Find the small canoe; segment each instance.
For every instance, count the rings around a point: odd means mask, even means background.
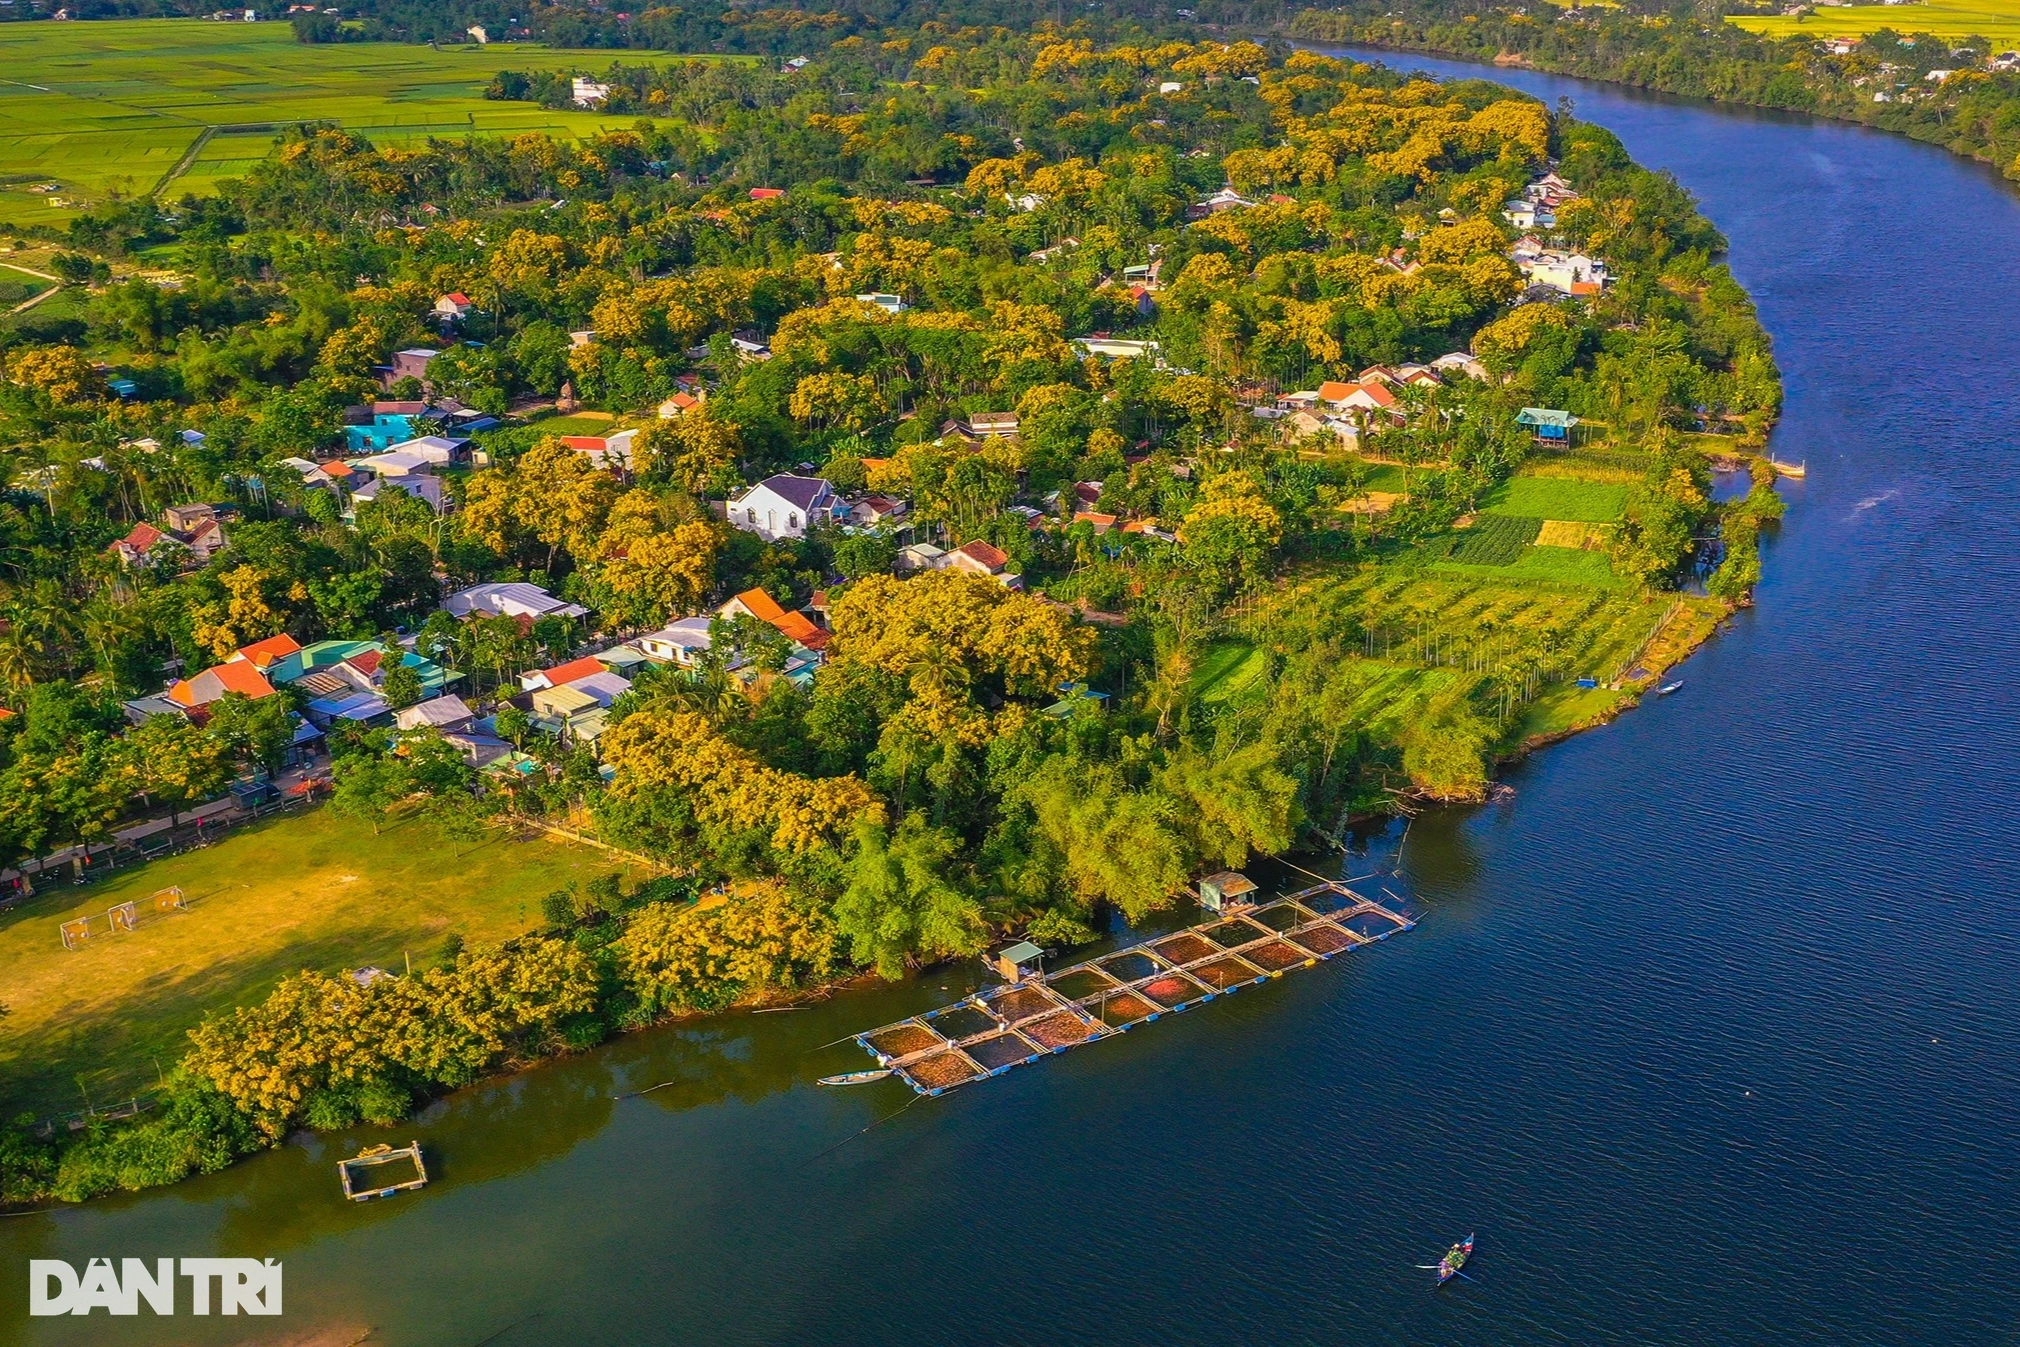
[[[867,1084],[886,1078],[892,1074],[891,1069],[874,1069],[853,1072],[820,1078],[818,1083],[824,1086],[853,1086]]]
[[[1679,680],[1660,687],[1658,690],[1659,695],[1667,696],[1677,692],[1683,686],[1683,682]]]
[[[1441,1286],[1453,1277],[1463,1275],[1461,1270],[1472,1254],[1475,1244],[1475,1236],[1471,1232],[1463,1241],[1453,1246],[1437,1265],[1423,1265],[1424,1269],[1436,1271],[1436,1284]]]

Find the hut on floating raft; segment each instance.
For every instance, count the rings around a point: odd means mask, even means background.
[[[1247,896],[1257,891],[1257,885],[1240,872],[1224,871],[1205,877],[1199,881],[1200,904],[1204,907],[1217,913],[1239,910],[1254,905]]]
[[[1044,949],[1027,940],[1019,942],[1003,950],[993,957],[991,964],[995,971],[1007,981],[1017,983],[1041,975]]]

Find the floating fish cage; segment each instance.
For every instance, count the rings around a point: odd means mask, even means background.
[[[1202,924],[1145,941],[1054,972],[976,993],[957,1003],[855,1036],[856,1042],[919,1093],[931,1096],[1128,1030],[1412,928],[1416,922],[1334,881],[1242,911],[1223,913]]]

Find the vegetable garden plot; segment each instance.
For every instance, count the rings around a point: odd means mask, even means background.
[[[921,1094],[933,1095],[1079,1045],[1109,1037],[1240,988],[1257,984],[1414,925],[1413,921],[1330,881],[1236,917],[1221,917],[1051,974],[1040,974],[953,1005],[859,1035],[857,1041]]]

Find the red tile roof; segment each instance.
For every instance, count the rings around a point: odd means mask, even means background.
[[[551,687],[559,687],[585,677],[606,671],[600,661],[590,655],[541,671]]]
[[[801,612],[783,613],[779,619],[771,624],[788,637],[811,649],[819,649],[827,643],[829,634],[817,626]]]
[[[784,189],[765,187],[757,187],[749,190],[749,198],[754,201],[772,199],[782,197],[786,194]]]
[[[376,649],[367,649],[348,658],[344,662],[369,677],[377,672],[382,662],[383,652]]]
[[[162,531],[149,524],[144,522],[136,524],[122,542],[132,549],[145,553],[165,536]]]
[[[1008,563],[1009,557],[1004,551],[985,541],[977,539],[969,542],[953,550],[989,568],[992,572],[999,570]]]
[[[562,436],[560,443],[571,449],[584,452],[599,452],[607,449],[607,442],[604,437],[592,436]]]
[[[1327,402],[1340,402],[1351,396],[1358,385],[1339,381],[1324,381],[1316,391],[1320,399]]]

